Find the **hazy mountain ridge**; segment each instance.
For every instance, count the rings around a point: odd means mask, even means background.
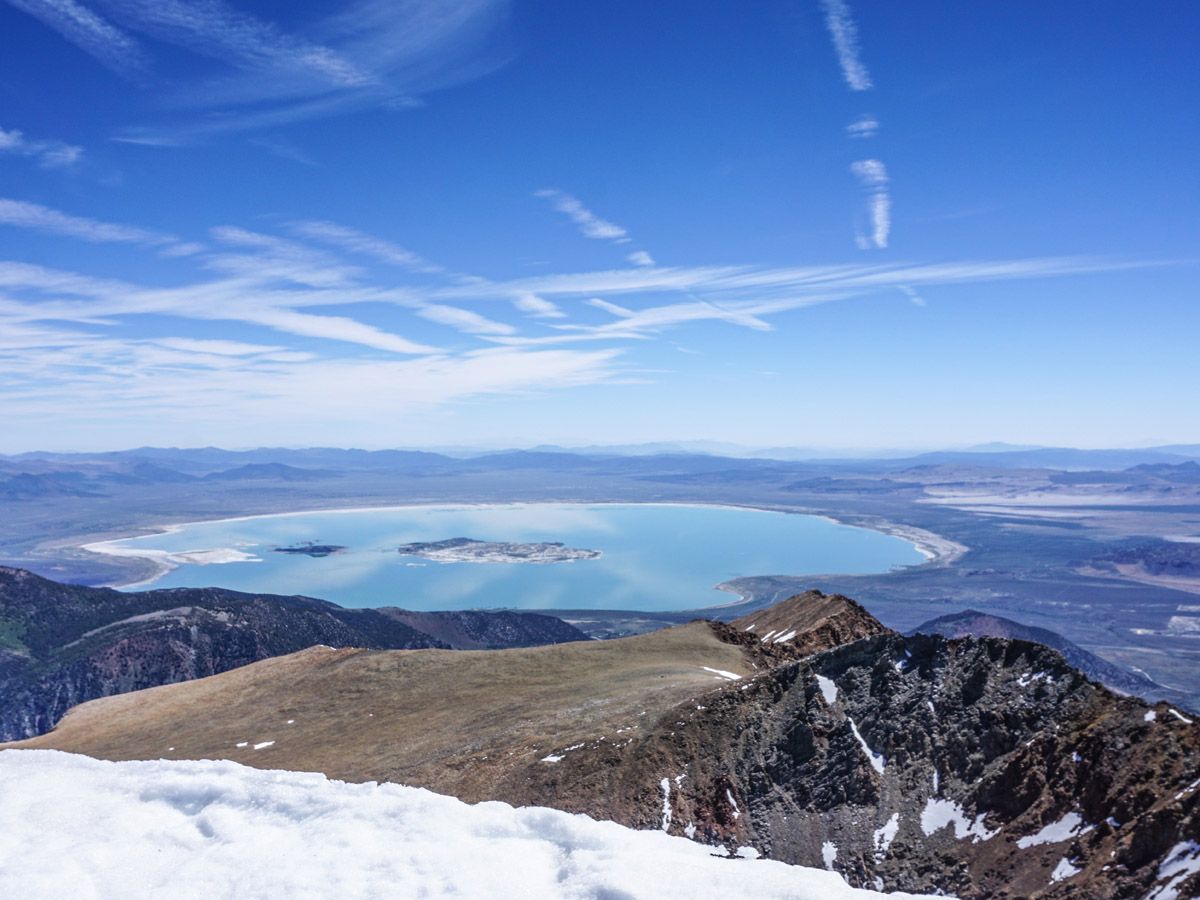
[[[199,678],[318,644],[337,647],[400,648],[504,647],[587,639],[587,635],[551,616],[481,611],[427,613],[418,617],[437,637],[409,623],[403,610],[348,609],[314,598],[251,594],[212,588],[180,588],[131,593],[59,584],[20,569],[0,568],[0,741],[26,737],[50,730],[71,707],[94,698]]]
[[[1161,699],[1191,706],[1186,695],[1159,684],[1143,674],[1117,666],[1087,651],[1051,630],[1027,625],[993,614],[971,610],[967,610],[928,621],[909,631],[908,635],[935,634],[954,639],[966,637],[993,637],[1022,640],[1044,645],[1060,652],[1068,664],[1077,669],[1090,679],[1121,693],[1156,699]]]

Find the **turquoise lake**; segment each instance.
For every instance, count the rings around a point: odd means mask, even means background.
[[[219,586],[243,591],[314,596],[352,607],[397,606],[419,610],[504,607],[520,608],[681,610],[728,603],[737,597],[714,589],[717,584],[745,575],[874,574],[925,560],[912,544],[897,537],[837,524],[818,517],[724,507],[633,504],[525,504],[497,506],[436,506],[302,513],[187,524],[171,532],[90,546],[103,552],[154,557],[177,566],[152,582],[129,587]],[[601,551],[600,558],[547,564],[435,562],[396,553],[397,546],[412,542],[430,542],[457,537],[506,542],[564,542],[567,546]],[[346,546],[345,552],[321,558],[274,552],[274,548],[308,541]]]

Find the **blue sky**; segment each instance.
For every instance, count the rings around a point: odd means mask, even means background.
[[[758,446],[931,447],[994,441],[1101,446],[1200,441],[1197,270],[1200,212],[1197,44],[1200,10],[1194,4],[865,2],[856,0],[738,3],[570,3],[485,0],[356,0],[338,5],[188,0],[7,0],[0,8],[0,411],[8,424],[0,452],[163,445],[507,446],[706,439]]]

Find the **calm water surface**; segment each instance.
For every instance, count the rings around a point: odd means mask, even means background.
[[[740,576],[779,574],[873,574],[924,560],[908,541],[880,533],[836,524],[817,517],[731,508],[670,505],[623,505],[530,504],[497,506],[448,506],[305,513],[190,524],[173,533],[109,542],[110,552],[149,554],[238,550],[209,557],[248,555],[250,559],[218,564],[183,564],[153,582],[154,587],[217,586],[246,591],[315,596],[353,607],[393,605],[422,610],[492,607],[528,608],[689,609],[731,601],[731,595],[714,592],[715,585]],[[438,563],[396,553],[399,544],[457,537],[510,542],[557,541],[602,552],[599,559],[547,564]],[[272,552],[274,548],[306,541],[347,546],[346,552],[322,558]]]

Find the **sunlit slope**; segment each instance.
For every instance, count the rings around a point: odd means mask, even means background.
[[[708,624],[698,622],[626,639],[502,651],[366,651],[316,647],[204,679],[94,701],[75,708],[53,732],[20,744],[25,747],[51,747],[108,759],[226,758],[260,767],[320,771],[339,779],[397,781],[422,785],[468,798],[479,798],[510,769],[521,767],[575,741],[621,738],[615,731],[653,722],[665,709],[731,683],[723,673],[745,675],[753,666],[740,648],[721,641]]]

